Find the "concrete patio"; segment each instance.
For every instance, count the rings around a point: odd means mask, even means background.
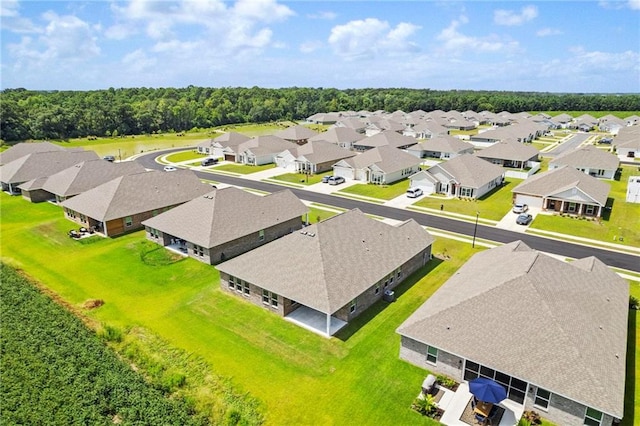
[[[468,383],[463,381],[455,392],[445,388],[439,387],[445,392],[438,403],[438,407],[445,410],[440,422],[450,426],[468,426],[468,424],[460,420],[461,416],[473,395],[469,391]],[[497,405],[505,409],[504,413],[500,421],[499,426],[513,426],[517,425],[518,421],[522,416],[525,407],[508,399],[506,399]]]
[[[326,332],[327,320],[327,315],[323,313],[306,306],[301,306],[285,317],[285,319],[302,327],[325,337],[330,337],[347,325],[347,322],[341,320],[331,316],[330,331],[330,335],[328,336]]]

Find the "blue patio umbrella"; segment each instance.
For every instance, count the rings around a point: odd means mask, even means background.
[[[469,390],[478,400],[496,404],[507,398],[506,390],[503,386],[493,380],[481,377],[474,379],[469,382]]]

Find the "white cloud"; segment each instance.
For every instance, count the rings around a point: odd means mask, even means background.
[[[633,10],[640,10],[640,0],[617,1],[608,1],[602,0],[598,2],[599,6],[605,9],[618,10],[627,8]]]
[[[29,19],[20,16],[19,8],[20,6],[17,0],[3,0],[0,4],[0,20],[2,29],[15,33],[21,34],[36,33],[41,32],[39,28]]]
[[[307,14],[306,17],[310,19],[328,20],[332,20],[336,19],[337,15],[337,13],[329,11],[323,11],[317,13],[311,14]]]
[[[44,28],[38,28],[36,32],[42,34],[36,39],[29,37],[23,37],[19,43],[8,44],[8,50],[15,62],[16,67],[26,66],[31,67],[45,66],[51,64],[61,67],[88,60],[100,54],[100,48],[98,47],[94,29],[86,22],[75,16],[69,15],[61,16],[53,12],[46,12],[41,16],[47,23]]]
[[[301,43],[299,47],[299,50],[303,53],[311,53],[318,50],[324,46],[324,45],[325,44],[320,41],[306,41],[308,42]]]
[[[516,26],[521,25],[526,22],[532,20],[538,16],[538,9],[534,6],[524,6],[519,13],[509,10],[505,10],[501,9],[494,11],[494,21],[497,25],[512,26]]]
[[[543,37],[559,35],[563,34],[562,30],[547,27],[541,29],[536,32],[537,37]]]
[[[640,10],[640,0],[629,0],[628,3],[628,7],[631,9],[636,10]]]
[[[595,71],[598,70],[609,70],[613,71],[628,70],[635,70],[640,72],[640,52],[626,51],[617,53],[597,51],[588,51],[582,47],[575,47],[570,49],[570,53],[572,53],[571,61],[578,69]]]
[[[501,40],[497,35],[491,35],[484,37],[473,37],[462,34],[458,29],[461,24],[466,24],[469,19],[462,15],[458,20],[453,20],[449,26],[441,31],[436,38],[441,42],[441,50],[445,50],[447,54],[454,55],[459,55],[467,51],[490,52],[506,51],[511,52],[518,49],[519,45],[517,41]]]
[[[122,60],[122,64],[128,68],[128,72],[141,73],[145,73],[155,68],[157,61],[155,58],[149,57],[142,49],[138,49],[132,52],[131,52],[124,56]]]
[[[368,19],[351,21],[346,24],[333,27],[328,40],[335,53],[346,58],[369,58],[378,54],[389,55],[404,53],[417,50],[417,45],[407,40],[421,27],[408,23],[400,23],[395,28],[391,28],[388,22],[379,20],[375,18],[366,18]]]

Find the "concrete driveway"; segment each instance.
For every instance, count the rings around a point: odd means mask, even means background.
[[[516,232],[525,232],[530,225],[539,213],[540,213],[541,209],[539,208],[534,208],[530,207],[526,213],[531,214],[533,218],[532,222],[528,225],[520,225],[515,222],[519,214],[513,213],[511,210],[495,225],[500,228],[505,229]]]

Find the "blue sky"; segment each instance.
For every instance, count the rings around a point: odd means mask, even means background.
[[[184,87],[189,85],[215,87],[319,87],[354,88],[373,87],[570,92],[640,93],[640,1],[517,1],[501,2],[479,1],[279,1],[275,0],[101,1],[0,1],[1,30],[1,87],[53,90],[86,90],[113,87]]]

